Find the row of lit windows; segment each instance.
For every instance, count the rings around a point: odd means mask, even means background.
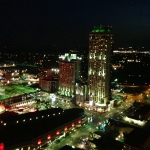
[[[49,113],[47,116],[41,116],[41,118],[48,117],[50,117]],[[27,120],[27,119],[23,119],[22,122],[28,121]],[[35,117],[35,120],[36,119],[40,119],[40,117]],[[0,122],[4,124],[2,125],[6,125],[6,123],[3,123],[3,121]],[[34,119],[34,118],[31,118],[29,119],[30,121]],[[57,114],[54,113],[53,116],[57,115]],[[17,123],[19,123],[18,119],[16,122]],[[59,115],[61,114],[59,111],[58,115]],[[21,121],[20,120],[20,122],[21,122]]]
[[[89,86],[89,90],[92,91],[93,90],[94,91],[93,94],[93,96],[95,92],[98,93],[96,92],[103,94],[104,94],[105,87],[101,87],[97,88],[97,89],[96,91],[94,86]]]
[[[99,85],[99,82],[104,82],[104,78],[105,80],[104,76],[96,75],[90,75],[89,77],[89,81],[91,84],[93,80],[97,82]]]
[[[94,45],[94,43],[93,43],[88,47],[95,49],[99,48],[104,49],[102,48],[107,48],[107,45],[103,44],[104,45],[100,45],[100,42],[98,45]]]
[[[91,39],[92,38],[99,38],[104,39],[111,38],[112,40],[112,34],[103,34],[99,33],[101,34],[91,34],[89,35]]]

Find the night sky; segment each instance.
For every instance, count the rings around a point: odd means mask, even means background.
[[[0,46],[14,46],[19,47],[33,48],[33,49],[38,47],[42,49],[51,47],[52,45],[63,46],[83,46],[88,47],[88,33],[92,30],[94,26],[98,26],[101,24],[105,25],[109,25],[113,27],[114,39],[114,47],[127,47],[131,46],[136,47],[145,47],[150,48],[150,0],[0,0]]]

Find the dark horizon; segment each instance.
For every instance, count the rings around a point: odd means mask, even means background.
[[[98,0],[87,1],[83,0],[81,1],[71,0],[73,1],[67,0],[62,1],[56,0],[50,0],[52,1],[44,0],[40,0],[38,1],[34,0],[30,1],[24,0],[25,1],[15,0],[0,0],[0,16],[1,24],[0,28],[1,32],[0,37],[0,47],[8,47],[12,46],[19,48],[35,50],[42,49],[48,49],[55,45],[59,46],[70,47],[88,47],[88,43],[89,33],[95,26],[99,26],[100,24],[112,26],[113,30],[114,38],[114,49],[121,47],[134,47],[136,48],[141,47],[150,48],[149,42],[150,44],[150,25],[148,24],[150,16],[150,1],[146,0],[138,2],[135,0],[130,1],[128,0],[119,1],[117,0],[108,0],[101,2]]]

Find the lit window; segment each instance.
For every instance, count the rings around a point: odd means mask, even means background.
[[[0,143],[0,150],[4,150],[4,144],[2,143]]]
[[[56,132],[56,135],[59,135],[60,133],[60,131],[58,129]]]
[[[81,122],[81,120],[78,120],[79,125]]]
[[[72,126],[73,128],[75,125],[73,121]]]
[[[42,142],[41,139],[38,139],[37,143],[39,146]]]
[[[47,136],[48,141],[49,140],[51,139],[51,135],[49,133]]]
[[[67,125],[66,127],[65,125],[64,130],[67,131],[68,129]]]

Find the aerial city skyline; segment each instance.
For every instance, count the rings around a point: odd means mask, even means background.
[[[143,49],[139,51],[130,47],[113,50],[114,39],[113,38],[113,29],[109,26],[100,25],[93,28],[89,34],[89,52],[83,51],[71,50],[65,53],[22,52],[12,51],[13,52],[2,51],[0,54],[1,61],[0,66],[0,98],[1,102],[0,107],[0,149],[4,150],[4,146],[6,150],[19,149],[27,150],[50,149],[55,150],[66,149],[84,149],[86,150],[105,149],[127,150],[131,148],[141,150],[149,150],[150,146],[149,143],[150,133],[149,129],[150,107],[150,94],[149,90],[150,82],[148,73],[150,52]],[[134,142],[135,137],[139,141],[138,144]],[[106,141],[106,137],[109,142],[109,146]],[[141,143],[143,145],[141,149]]]
[[[130,0],[119,2],[116,0],[113,1],[109,0],[102,2],[96,0],[92,1],[66,1],[38,1],[33,0],[32,2],[19,1],[15,1],[7,0],[8,1],[1,0],[0,3],[1,33],[0,38],[0,46],[5,47],[9,47],[10,46],[27,50],[50,50],[51,47],[55,45],[62,47],[75,47],[79,46],[84,47],[88,47],[88,33],[92,30],[94,26],[98,26],[102,24],[113,27],[114,37],[114,48],[123,47],[129,47],[131,46],[137,48],[142,47],[149,48],[149,32],[146,31],[150,28],[148,23],[149,17],[149,12],[150,2],[146,0],[137,2],[136,0],[128,1]]]

